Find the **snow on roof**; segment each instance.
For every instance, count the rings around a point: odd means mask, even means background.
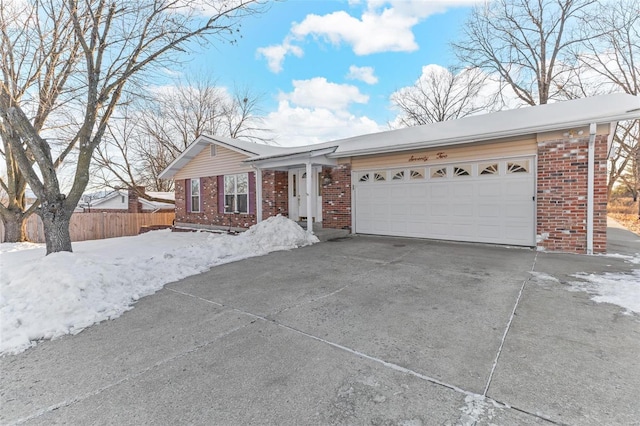
[[[640,118],[640,97],[622,93],[605,95],[466,117],[460,119],[392,130],[310,145],[294,147],[279,147],[216,136],[201,136],[159,176],[163,178],[171,178],[210,143],[215,143],[246,154],[248,163],[260,160],[299,157],[303,154],[320,153],[326,157],[335,158],[455,145],[507,138],[587,126],[592,123],[603,124],[613,123],[622,120]]]
[[[450,145],[476,142],[586,126],[594,122],[600,124],[615,122],[620,120],[640,118],[640,97],[622,93],[613,94],[503,111],[458,119],[349,138],[334,142],[338,147],[332,157],[337,157]]]
[[[163,192],[145,191],[145,194],[149,196],[149,197],[161,199],[166,200],[175,200],[175,192]]]

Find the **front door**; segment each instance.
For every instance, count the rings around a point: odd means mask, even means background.
[[[307,176],[306,169],[294,169],[289,172],[289,217],[293,220],[299,220],[306,219],[308,215],[307,210]],[[322,222],[322,204],[321,189],[319,185],[320,168],[313,168],[312,185],[312,191],[316,193],[315,213],[313,216],[313,222]]]

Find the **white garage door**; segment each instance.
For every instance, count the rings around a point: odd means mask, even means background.
[[[429,238],[460,241],[481,242],[530,246],[535,246],[534,193],[533,157],[514,159],[420,166],[398,169],[358,171],[353,173],[355,233]]]

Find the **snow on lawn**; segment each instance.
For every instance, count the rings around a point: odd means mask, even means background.
[[[116,318],[129,309],[140,298],[154,293],[166,284],[207,270],[214,266],[268,253],[277,250],[287,250],[319,242],[316,237],[308,234],[294,222],[280,215],[264,221],[237,235],[215,234],[203,232],[175,233],[167,230],[150,232],[138,236],[79,242],[73,244],[74,253],[57,253],[46,256],[44,245],[27,243],[11,244],[0,244],[0,354],[17,354],[34,345],[40,340],[54,338],[67,334],[76,334],[86,327],[104,320]]]

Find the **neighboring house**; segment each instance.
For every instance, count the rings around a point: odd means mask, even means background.
[[[86,199],[79,206],[84,213],[93,212],[102,212],[143,213],[168,212],[173,212],[175,208],[174,204],[167,202],[150,201],[139,197],[135,190],[130,189],[128,190],[116,190],[109,193],[102,197],[94,199]],[[175,192],[145,192],[143,187],[138,189],[153,198],[169,200],[175,200]]]
[[[529,246],[547,250],[585,253],[606,251],[607,155],[617,120],[640,118],[640,98],[625,94],[608,95],[469,117],[451,121],[394,130],[313,145],[293,148],[277,147],[220,137],[200,136],[161,174],[161,178],[174,178],[176,186],[176,226],[208,228],[245,228],[270,216],[282,214],[292,219],[319,222],[326,228],[346,228],[355,233]]]

